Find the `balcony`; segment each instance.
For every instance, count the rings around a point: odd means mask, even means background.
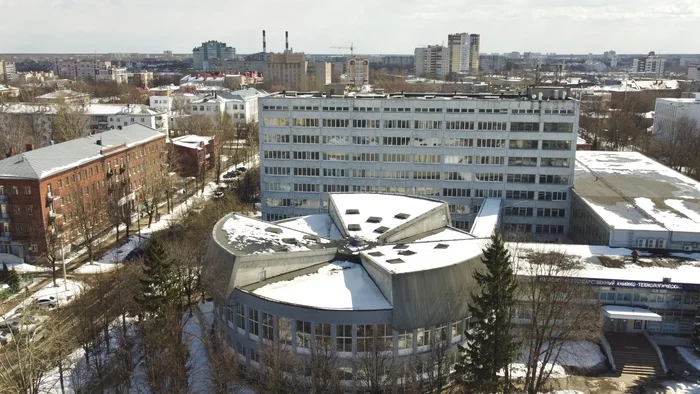
[[[119,173],[122,174],[126,172],[126,167],[123,166],[119,168]]]
[[[4,194],[0,194],[0,203],[7,203],[8,201],[8,195]]]
[[[56,223],[58,219],[63,217],[63,215],[55,212],[50,212],[49,215],[49,223],[52,224],[56,224]]]
[[[109,177],[113,176],[114,175],[114,171],[112,169],[108,169],[106,172],[106,176]]]
[[[11,241],[12,237],[10,232],[0,232],[0,242],[7,242]]]

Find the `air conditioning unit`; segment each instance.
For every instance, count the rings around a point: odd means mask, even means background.
[[[638,239],[637,243],[637,247],[640,248],[646,248],[646,239]]]
[[[656,240],[654,239],[648,239],[647,242],[647,247],[650,248],[656,248]]]
[[[683,248],[684,251],[688,251],[689,252],[693,250],[693,246],[691,245],[684,245]]]
[[[657,242],[657,248],[664,249],[666,248],[666,240],[664,239],[659,239]]]

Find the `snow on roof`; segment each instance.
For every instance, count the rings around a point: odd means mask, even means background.
[[[348,193],[350,194],[331,194],[330,198],[340,217],[342,223],[336,223],[336,225],[344,227],[349,235],[369,240],[375,240],[382,234],[374,231],[380,227],[386,227],[386,232],[406,222],[408,218],[414,219],[435,208],[442,206],[445,202],[424,198],[400,195]],[[354,225],[359,225],[360,230],[349,230]],[[395,217],[400,214],[408,214],[405,218]]]
[[[333,262],[320,268],[316,273],[296,277],[288,281],[275,282],[259,288],[252,292],[256,295],[281,302],[323,309],[348,310],[371,310],[392,309],[391,305],[386,299],[361,265],[349,262]]]
[[[339,240],[343,238],[337,227],[328,214],[318,214],[284,220],[276,223],[285,227],[311,234],[315,234],[321,237],[333,240]]]
[[[189,148],[196,149],[201,149],[200,144],[207,145],[214,138],[208,136],[188,135],[177,137],[172,139],[172,142],[177,145]]]
[[[102,104],[93,103],[85,105],[75,104],[72,106],[76,111],[91,115],[103,116],[114,115],[131,115],[152,116],[166,113],[163,111],[158,111],[150,108],[144,105],[136,104]],[[55,104],[17,103],[0,104],[0,112],[7,113],[33,113],[56,114],[58,106]]]
[[[472,234],[476,237],[483,238],[489,238],[498,224],[502,200],[499,198],[487,198],[483,203],[476,217],[470,232]]]
[[[419,242],[442,241],[470,240],[475,238],[474,235],[458,229],[450,227],[446,227],[439,232],[421,238],[415,241]]]
[[[316,238],[311,234],[243,216],[233,214],[230,218],[223,223],[222,228],[227,234],[228,243],[230,248],[237,251],[241,251],[253,249],[252,254],[275,253],[275,252],[298,251],[310,250],[309,246],[319,244]]]
[[[602,307],[604,314],[611,318],[616,319],[655,321],[662,321],[661,316],[647,309],[635,307],[615,305],[607,305]]]
[[[577,136],[577,145],[580,145],[587,144],[587,141],[583,138],[579,136],[578,138]]]
[[[575,193],[613,229],[668,231],[696,232],[700,226],[700,183],[636,152],[580,151],[576,151]]]
[[[512,255],[519,274],[527,275],[529,271],[529,259],[533,254],[544,253],[560,253],[570,257],[580,267],[567,273],[573,277],[625,281],[640,281],[675,284],[700,284],[700,264],[697,260],[698,254],[675,253],[670,257],[655,257],[645,253],[640,253],[638,264],[633,264],[631,256],[632,250],[624,248],[613,248],[605,246],[537,243],[506,243]]]
[[[404,244],[385,244],[360,253],[363,257],[373,261],[391,273],[405,273],[428,270],[457,264],[479,256],[488,241],[483,239],[454,240],[423,242],[418,241]]]
[[[42,95],[38,96],[37,99],[47,99],[68,98],[74,98],[85,97],[89,96],[85,93],[78,92],[68,89],[63,89],[59,90]]]

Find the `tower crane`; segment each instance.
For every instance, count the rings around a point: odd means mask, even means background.
[[[349,49],[352,57],[354,54],[354,50],[355,48],[353,43],[351,42],[350,46],[332,46],[329,48],[340,49]]]

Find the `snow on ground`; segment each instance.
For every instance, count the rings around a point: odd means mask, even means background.
[[[552,394],[585,394],[581,391],[573,390],[559,390],[551,393]]]
[[[185,322],[184,326],[183,341],[189,346],[189,358],[188,364],[189,372],[188,381],[191,394],[198,393],[205,394],[210,392],[211,378],[211,371],[205,341],[206,330],[199,318],[195,315],[190,315],[189,312],[184,315]]]
[[[278,222],[276,223],[282,226],[307,233],[316,235],[333,240],[339,240],[344,238],[328,214],[316,214]]]
[[[526,364],[522,363],[511,363],[510,366],[510,377],[516,379],[521,378],[525,378],[527,370]],[[563,378],[567,376],[567,375],[562,366],[557,364],[552,367],[552,364],[547,363],[546,370],[548,370],[551,368],[550,378],[554,379]],[[538,369],[541,368],[542,363],[538,361]],[[502,372],[498,374],[502,375]]]
[[[274,282],[254,290],[254,294],[281,302],[322,308],[352,310],[369,310],[390,309],[391,305],[386,299],[361,265],[348,262],[334,262],[322,267],[315,273],[296,277],[288,281]]]
[[[8,318],[14,315],[19,308],[24,308],[30,305],[39,299],[51,297],[55,297],[56,303],[60,306],[70,302],[79,296],[85,288],[85,285],[81,282],[70,280],[57,279],[57,285],[55,288],[52,282],[49,283],[34,293],[2,316],[2,318]],[[17,294],[24,294],[21,292]]]
[[[551,362],[546,365],[546,370],[552,369],[550,378],[562,378],[567,376],[563,366],[576,368],[581,370],[588,369],[598,366],[604,363],[607,360],[600,350],[599,346],[595,343],[587,341],[578,341],[574,342],[564,342],[557,358],[556,363],[552,364]],[[525,362],[528,356],[526,347],[520,357],[520,362],[511,364],[510,369],[511,377],[516,378],[525,378],[527,368]],[[544,345],[542,351],[547,350],[547,345]],[[538,364],[538,369],[542,364],[542,360]]]
[[[700,383],[680,382],[662,382],[662,385],[666,387],[665,394],[700,394]]]
[[[685,361],[698,371],[700,371],[700,358],[692,349],[684,347],[676,347],[678,352]]]

